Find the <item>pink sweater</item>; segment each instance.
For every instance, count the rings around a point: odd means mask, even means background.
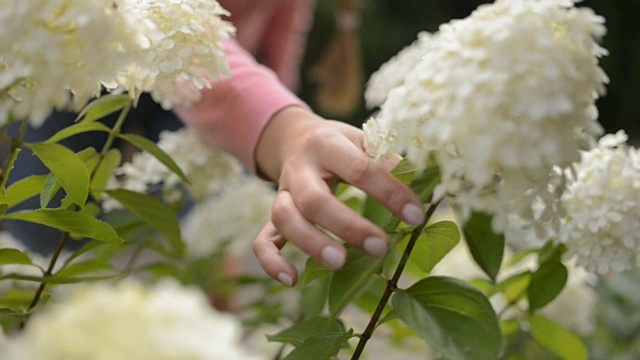
[[[306,34],[310,25],[314,6],[314,0],[220,0],[221,5],[231,12],[230,20],[237,28],[237,38],[224,42],[232,77],[214,82],[212,89],[203,90],[201,101],[189,107],[181,107],[174,110],[186,124],[196,129],[206,143],[235,155],[251,170],[256,171],[254,152],[261,134],[267,123],[279,110],[292,105],[307,107],[293,93],[298,82],[298,71],[304,47]],[[261,65],[254,59],[253,55],[260,59]]]

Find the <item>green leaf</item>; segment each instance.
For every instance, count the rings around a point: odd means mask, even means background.
[[[305,269],[302,277],[302,281],[305,286],[316,279],[332,274],[331,270],[327,268],[318,261],[310,257],[309,257],[305,264]]]
[[[428,274],[439,261],[457,245],[461,237],[457,224],[451,221],[442,221],[433,224],[424,229],[423,233],[418,239],[414,246],[410,260],[424,272]]]
[[[82,120],[83,123],[87,123],[107,117],[106,116],[123,109],[132,102],[131,98],[126,94],[120,94],[118,95],[110,94],[108,95],[102,96],[88,104],[80,113],[76,119],[76,121]]]
[[[583,341],[577,336],[553,321],[537,315],[529,315],[529,321],[531,334],[534,340],[539,344],[562,359],[567,360],[584,360],[588,359],[588,351]]]
[[[0,265],[12,265],[16,264],[25,265],[31,265],[32,261],[28,255],[16,249],[12,248],[2,248],[0,251]]]
[[[326,276],[318,279],[311,283],[304,286],[300,291],[300,310],[306,317],[310,317],[320,315],[324,310],[327,300],[330,281],[330,277]]]
[[[49,174],[49,175],[46,179],[40,195],[40,208],[46,208],[60,188],[61,186],[57,179],[53,174]]]
[[[34,153],[56,177],[70,198],[79,206],[83,207],[88,196],[90,176],[87,167],[80,157],[72,151],[61,145],[55,144],[38,143],[27,145]]]
[[[409,162],[407,158],[403,158],[394,168],[391,173],[394,177],[406,184],[410,184],[416,176],[417,171],[414,165]]]
[[[48,175],[34,175],[22,179],[14,183],[6,189],[4,201],[8,204],[10,208],[20,203],[41,193],[41,192]]]
[[[121,152],[117,149],[114,148],[107,151],[94,174],[90,186],[91,193],[94,199],[100,199],[101,194],[105,190],[109,180],[112,176],[114,171],[120,164],[122,159]]]
[[[542,263],[539,267],[532,275],[528,290],[529,311],[532,312],[543,307],[555,299],[564,287],[568,278],[568,271],[565,265],[558,259],[552,259]]]
[[[350,331],[349,333],[327,333],[306,338],[303,342],[284,358],[283,360],[328,360],[333,358],[352,335]]]
[[[322,335],[326,333],[338,333],[342,334],[345,332],[342,324],[338,320],[317,316],[305,321],[294,325],[274,335],[267,336],[269,341],[279,342],[291,344],[297,346],[303,343],[305,339],[313,336]]]
[[[82,274],[92,273],[107,270],[113,270],[113,267],[107,263],[101,262],[97,262],[92,259],[84,262],[74,263],[69,265],[57,272],[54,276],[57,280],[61,281],[65,279],[74,278]]]
[[[101,241],[119,244],[126,243],[118,235],[112,227],[106,223],[84,214],[68,210],[58,209],[36,209],[38,210],[22,211],[3,215],[0,219],[6,219],[21,220],[36,223],[81,236],[87,237]]]
[[[134,134],[119,134],[118,136],[140,149],[149,153],[153,156],[170,170],[179,176],[184,183],[190,184],[189,180],[180,168],[170,156],[163,150],[158,147],[155,143],[144,137]]]
[[[488,296],[491,296],[498,293],[503,293],[508,303],[516,302],[521,298],[525,296],[531,281],[531,271],[523,271],[525,272],[518,273],[511,276],[497,284],[489,291]]]
[[[490,215],[482,213],[475,212],[463,227],[463,232],[470,251],[475,261],[490,278],[495,281],[497,275],[500,269],[504,252],[505,241],[504,235],[494,233],[491,226],[492,219]]]
[[[141,218],[152,228],[165,237],[179,256],[183,255],[185,250],[176,214],[173,213],[169,208],[159,201],[147,195],[127,190],[115,190],[105,191],[109,196],[115,199],[122,204],[125,208]]]
[[[412,190],[416,193],[423,203],[430,202],[434,191],[436,186],[441,183],[441,174],[439,168],[436,166],[430,166],[421,173],[417,175],[415,179],[411,182],[410,186]]]
[[[348,250],[348,259],[346,265],[332,274],[328,300],[329,304],[329,309],[332,316],[339,314],[350,301],[362,291],[373,274],[380,271],[383,259],[374,259],[369,256],[365,255],[356,249],[352,248]]]
[[[447,359],[496,359],[501,349],[501,333],[496,316],[487,298],[479,291],[473,287],[459,280],[446,277],[428,277],[418,282],[405,291],[396,293],[392,299],[393,307],[399,318],[403,320],[408,326],[422,336],[424,340]]]
[[[69,126],[64,128],[45,141],[45,143],[57,143],[69,137],[86,132],[97,131],[109,132],[112,130],[104,124],[97,122],[91,122],[89,123],[80,123]]]

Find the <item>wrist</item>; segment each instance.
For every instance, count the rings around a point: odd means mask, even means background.
[[[274,114],[264,129],[259,139],[255,152],[256,170],[259,175],[272,181],[278,182],[282,169],[284,163],[288,157],[288,154],[295,152],[296,144],[304,140],[305,129],[320,119],[313,113],[299,106],[292,105],[284,108]]]

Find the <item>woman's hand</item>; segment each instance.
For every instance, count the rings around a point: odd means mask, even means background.
[[[404,184],[391,175],[387,166],[367,155],[363,145],[364,133],[355,127],[340,122],[325,120],[302,108],[291,106],[278,112],[264,130],[256,150],[256,161],[262,174],[279,184],[278,192],[272,210],[272,221],[263,228],[254,242],[253,249],[261,265],[270,276],[291,287],[297,280],[297,270],[279,251],[286,241],[290,241],[306,253],[331,269],[337,269],[343,266],[346,260],[346,249],[318,227],[326,230],[369,255],[378,258],[384,256],[389,248],[386,233],[366,219],[362,217],[335,198],[329,184],[332,180],[340,179],[361,189],[380,202],[401,219],[410,224],[416,225],[422,222],[424,217],[422,204],[416,195]]]

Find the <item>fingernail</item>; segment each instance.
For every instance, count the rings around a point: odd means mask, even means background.
[[[281,273],[278,273],[277,278],[281,283],[288,287],[292,287],[293,285],[293,281],[292,277],[287,274],[283,272],[279,272]]]
[[[424,220],[424,214],[422,208],[410,203],[405,205],[402,211],[403,219],[405,222],[411,225],[417,225],[421,224]]]
[[[336,248],[332,246],[328,246],[323,249],[321,253],[321,257],[325,265],[329,268],[334,270],[339,268],[343,266],[346,261],[346,255],[342,252]]]
[[[387,242],[381,238],[377,237],[368,237],[364,242],[363,247],[366,253],[371,256],[378,258],[382,257],[386,254],[387,250]]]

